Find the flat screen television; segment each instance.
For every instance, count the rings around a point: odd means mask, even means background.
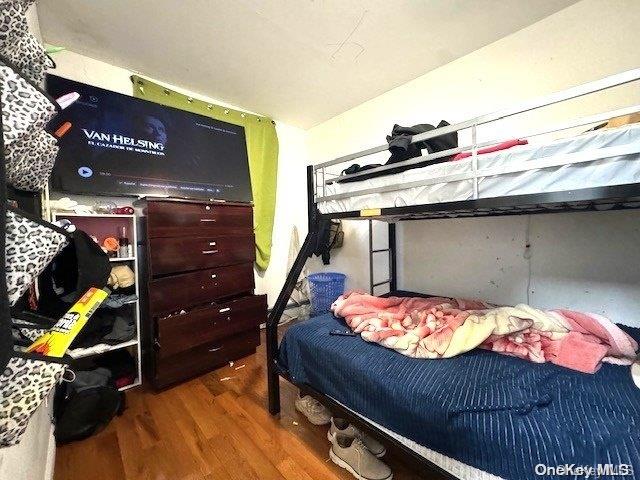
[[[125,195],[129,196],[158,195],[185,198],[201,198],[248,202],[252,200],[245,134],[243,127],[154,103],[48,74],[47,89],[54,98],[73,91],[80,94],[80,99],[58,115],[50,127],[56,129],[68,122],[72,127],[59,141],[60,149],[51,180],[52,189],[63,192],[98,195]]]

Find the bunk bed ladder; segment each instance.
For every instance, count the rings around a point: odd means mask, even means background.
[[[388,224],[388,241],[387,248],[373,249],[373,220],[368,220],[369,248],[369,276],[370,294],[374,295],[375,288],[382,285],[388,284],[390,293],[397,290],[396,257],[396,226],[393,222]],[[374,266],[374,256],[379,253],[388,253],[388,278],[378,282],[375,281]]]

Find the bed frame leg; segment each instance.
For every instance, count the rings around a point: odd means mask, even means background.
[[[276,415],[280,413],[280,393],[279,376],[273,361],[270,361],[267,366],[268,398],[268,407],[270,415]]]
[[[305,264],[307,259],[312,255],[316,240],[317,235],[315,231],[310,231],[307,235],[303,244],[286,279],[285,283],[267,319],[266,332],[267,376],[269,412],[273,415],[280,413],[280,400],[279,373],[277,363],[278,341],[278,324],[285,309]]]

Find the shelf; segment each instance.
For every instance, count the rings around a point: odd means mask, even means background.
[[[101,355],[108,352],[137,345],[139,340],[133,338],[132,340],[118,344],[114,345],[105,345],[104,349],[95,350],[83,352],[74,355],[74,350],[80,350],[78,349],[74,349],[67,352],[73,359],[77,359],[84,358],[92,356]],[[88,348],[81,350],[89,350]]]
[[[106,306],[106,308],[108,308],[114,310],[121,308],[127,305],[134,305],[138,303],[139,301],[139,299],[137,297],[136,299],[127,301],[123,303],[122,304],[121,306],[117,307]],[[115,292],[117,293],[117,289]]]
[[[107,236],[117,238],[121,229],[125,226],[127,235],[134,248],[131,256],[109,258],[110,263],[113,267],[117,265],[128,266],[132,268],[134,272],[135,295],[139,298],[139,270],[137,266],[138,258],[136,250],[138,244],[137,217],[133,214],[85,213],[78,213],[71,211],[52,211],[53,220],[65,218],[69,220],[76,226],[78,230],[82,230],[95,237],[102,243]],[[102,344],[99,348],[79,349],[76,356],[72,351],[68,352],[74,359],[91,358],[96,358],[108,352],[124,349],[130,350],[136,361],[136,382],[120,390],[126,390],[142,384],[142,348],[140,334],[141,330],[140,301],[136,299],[123,304],[122,312],[133,315],[136,331],[136,337],[128,341],[111,346]]]

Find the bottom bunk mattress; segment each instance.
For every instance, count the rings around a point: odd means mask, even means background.
[[[278,363],[297,384],[307,384],[333,398],[351,410],[393,432],[416,451],[435,463],[439,454],[500,477],[517,480],[540,478],[535,469],[538,464],[554,467],[569,464],[588,467],[600,464],[624,469],[628,466],[640,474],[640,391],[632,381],[629,367],[606,364],[594,375],[584,374],[550,364],[537,364],[483,350],[475,350],[451,359],[424,360],[410,358],[355,337],[329,335],[330,330],[348,329],[343,321],[327,314],[291,326],[286,332],[280,346]],[[624,328],[636,339],[640,339],[640,330]],[[614,478],[636,478],[632,475],[619,475]]]

